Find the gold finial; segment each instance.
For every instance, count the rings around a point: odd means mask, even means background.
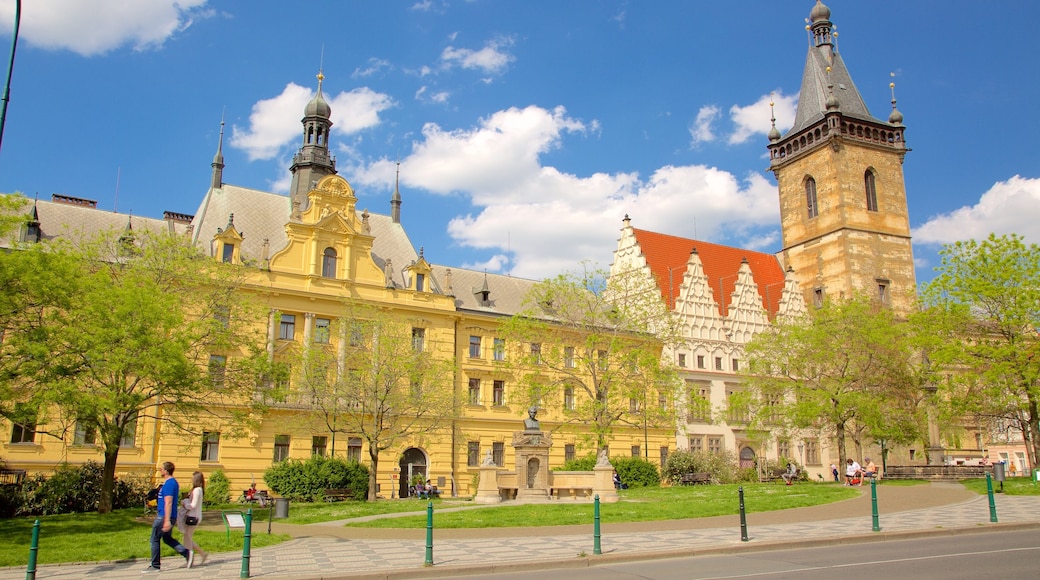
[[[829,73],[831,72],[831,67],[829,66],[826,67],[826,72]]]
[[[319,72],[316,76],[317,79],[320,83],[325,78],[322,72],[320,70]]]

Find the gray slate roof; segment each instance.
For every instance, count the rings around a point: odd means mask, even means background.
[[[800,92],[798,108],[794,124],[785,137],[799,132],[823,119],[826,112],[826,103],[832,90],[840,105],[840,112],[845,116],[877,123],[888,124],[871,116],[840,55],[836,51],[831,54],[831,46],[826,44],[818,47],[810,47],[807,57]],[[830,73],[826,70],[828,66],[832,67]],[[832,56],[828,62],[828,52]]]
[[[50,201],[26,199],[24,206],[24,213],[29,215],[35,203],[42,240],[63,238],[74,242],[106,232],[125,232],[128,226],[133,232],[168,232],[183,234],[188,230],[188,224],[172,220],[156,219],[99,209],[89,206]],[[10,240],[4,240],[0,245],[11,248]]]

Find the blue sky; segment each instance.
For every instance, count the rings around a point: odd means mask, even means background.
[[[226,121],[224,182],[268,191],[287,192],[291,156],[300,145],[302,108],[314,94],[319,66],[325,72],[324,93],[333,108],[332,146],[340,173],[356,188],[360,208],[387,214],[397,160],[401,161],[402,220],[413,242],[433,262],[541,279],[575,267],[582,259],[608,266],[626,213],[635,227],[770,252],[780,248],[778,204],[774,178],[765,168],[770,98],[783,131],[793,120],[808,41],[804,28],[813,0],[702,2],[424,0],[364,2],[248,0],[24,0],[20,38],[0,158],[0,190],[50,199],[52,192],[98,200],[100,208],[160,218],[164,210],[193,214],[208,186],[222,115]],[[1035,60],[1040,53],[1040,4],[1030,0],[921,2],[830,0],[840,51],[873,116],[888,118],[893,80],[910,148],[904,165],[919,282],[931,278],[941,243],[1014,231],[1040,243],[1040,78]],[[14,0],[0,0],[0,53],[6,63],[13,28]]]

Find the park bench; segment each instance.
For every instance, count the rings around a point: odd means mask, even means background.
[[[680,475],[680,485],[711,484],[711,474],[707,472],[691,472]]]
[[[324,490],[323,496],[326,502],[333,502],[342,500],[353,499],[354,495],[353,490],[349,488],[329,488]]]
[[[760,478],[760,482],[764,483],[768,482],[772,482],[783,481],[783,476],[786,472],[786,468],[772,468],[763,473]]]

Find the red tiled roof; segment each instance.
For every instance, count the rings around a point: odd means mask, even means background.
[[[672,310],[675,305],[675,299],[679,294],[688,259],[692,250],[696,249],[702,263],[704,271],[719,306],[721,315],[726,315],[741,263],[745,258],[748,262],[754,279],[771,318],[776,314],[783,288],[784,272],[775,255],[731,247],[633,228],[637,241],[665,299]]]

